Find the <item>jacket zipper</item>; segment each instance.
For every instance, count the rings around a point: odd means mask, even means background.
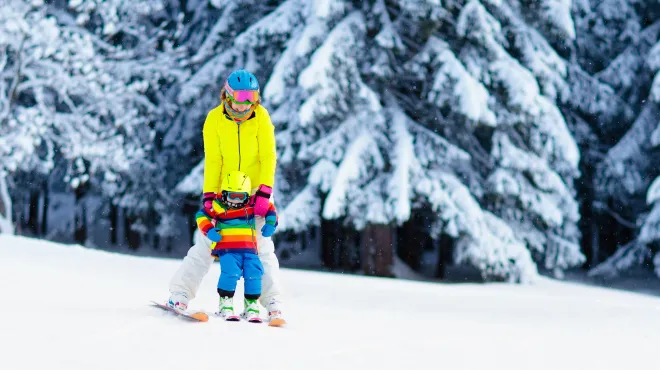
[[[240,171],[241,163],[241,153],[240,136],[240,124],[237,124],[238,134],[238,156],[239,158],[238,171]]]

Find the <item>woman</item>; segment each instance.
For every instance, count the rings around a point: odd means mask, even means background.
[[[276,145],[273,125],[268,112],[260,103],[259,86],[257,79],[252,73],[244,70],[237,70],[228,77],[221,92],[221,104],[209,112],[204,123],[203,134],[205,157],[203,196],[204,207],[209,209],[213,200],[220,191],[222,179],[231,171],[241,171],[249,176],[252,184],[259,185],[252,190],[256,218],[256,228],[260,231],[265,223],[265,216],[269,202],[273,202],[271,195],[274,182],[276,165]],[[214,259],[210,252],[211,240],[202,236],[188,252],[182,264],[171,280],[169,289],[171,294],[168,304],[174,308],[185,310],[189,301],[194,298],[203,278],[208,272]],[[269,321],[281,319],[279,262],[274,251],[274,244],[271,237],[264,237],[258,232],[257,243],[258,253],[264,269],[260,302],[267,309]]]

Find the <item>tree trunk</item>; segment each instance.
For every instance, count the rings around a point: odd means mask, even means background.
[[[75,242],[79,244],[84,245],[87,239],[87,231],[86,208],[84,202],[84,194],[85,192],[82,187],[78,187],[74,190],[75,196],[74,237]]]
[[[156,231],[156,220],[157,216],[154,210],[153,206],[149,206],[147,213],[148,217],[147,216],[147,221],[150,232],[148,235],[148,239],[150,243],[153,250],[158,250],[159,246],[159,238],[155,231]]]
[[[114,202],[110,201],[110,209],[109,213],[110,223],[110,236],[111,244],[117,245],[118,241],[118,206]]]
[[[363,269],[366,275],[389,277],[394,277],[391,269],[393,264],[394,250],[392,231],[391,225],[383,225],[369,224],[362,233],[362,256],[361,260]]]
[[[353,230],[342,228],[341,239],[341,251],[339,257],[339,265],[342,269],[351,271],[355,269],[358,258],[357,257],[358,238],[358,234]]]
[[[428,234],[423,228],[423,221],[421,215],[416,212],[411,215],[411,218],[400,227],[397,231],[397,255],[405,263],[414,270],[418,272],[421,268],[421,264],[424,248],[430,241],[430,238]]]
[[[599,242],[600,236],[600,227],[593,217],[591,220],[591,228],[590,249],[591,255],[589,259],[589,264],[590,268],[597,266],[600,262],[600,240]]]
[[[39,234],[39,200],[40,196],[39,191],[35,190],[30,190],[29,193],[28,215],[27,226],[28,230],[35,236]]]
[[[139,249],[140,245],[140,234],[132,229],[132,225],[136,222],[138,218],[132,215],[126,215],[126,212],[124,211],[125,215],[124,220],[124,231],[128,246],[130,249],[135,250]]]
[[[594,171],[592,166],[587,165],[585,158],[582,158],[580,165],[583,181],[576,182],[576,189],[580,203],[581,214],[578,223],[580,230],[584,236],[581,241],[581,250],[586,258],[585,262],[582,267],[588,269],[595,267],[598,263],[599,255],[599,235],[592,233],[599,228],[599,216],[594,208],[595,196]],[[592,237],[585,237],[590,234]],[[590,150],[587,146],[586,150]]]
[[[339,229],[338,222],[333,220],[321,220],[321,233],[322,261],[324,266],[331,269],[338,267],[338,256],[340,248],[340,237],[338,231]]]
[[[14,234],[15,231],[12,220],[12,204],[7,185],[6,176],[4,172],[0,171],[0,234]]]
[[[447,267],[452,264],[452,260],[454,239],[450,236],[445,233],[441,234],[439,239],[436,243],[438,246],[438,259],[437,261],[435,277],[441,279],[447,279],[448,276],[447,271]]]
[[[47,234],[48,228],[47,229],[48,223],[49,197],[50,194],[49,189],[49,180],[47,179],[43,184],[43,195],[42,214],[40,228],[40,232],[42,236]]]
[[[197,225],[195,216],[197,211],[199,210],[198,199],[190,196],[188,196],[183,203],[182,210],[183,214],[185,214],[187,218],[188,227],[189,235],[187,242],[191,242],[194,238],[194,234],[197,229]]]

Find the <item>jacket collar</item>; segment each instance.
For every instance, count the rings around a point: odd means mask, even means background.
[[[229,120],[233,122],[236,122],[231,118],[227,113],[224,104],[222,104],[222,111],[224,116]],[[249,118],[244,121],[235,123],[240,124],[246,122],[256,117],[256,109],[251,115]]]

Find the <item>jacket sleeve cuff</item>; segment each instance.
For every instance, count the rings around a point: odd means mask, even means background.
[[[272,193],[272,189],[271,187],[264,184],[261,184],[258,189],[255,195],[257,196],[261,196],[268,199],[271,195]]]

